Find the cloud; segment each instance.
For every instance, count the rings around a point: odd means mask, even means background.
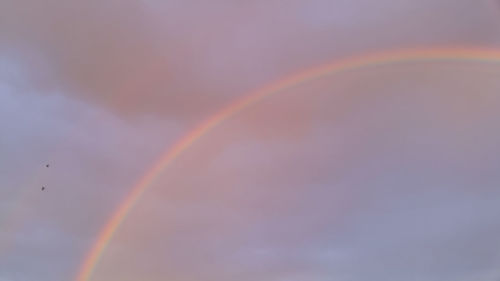
[[[431,1],[379,1],[375,6],[370,0],[353,3],[345,1],[292,1],[284,6],[277,1],[254,1],[250,3],[230,3],[226,1],[143,1],[71,1],[51,0],[42,4],[36,1],[3,1],[0,7],[2,22],[0,43],[3,49],[17,54],[38,86],[62,88],[64,93],[110,108],[119,113],[161,114],[183,120],[196,120],[209,114],[236,96],[293,72],[344,56],[376,49],[435,44],[495,44],[498,32],[496,17],[485,3],[446,1],[438,3]],[[467,21],[462,20],[464,10],[468,13]]]
[[[152,185],[122,225],[106,251],[93,278],[97,280],[304,280],[495,280],[498,276],[498,174],[498,66],[492,64],[460,63],[419,63],[356,70],[316,80],[269,98],[224,122],[185,151]],[[488,1],[353,1],[255,1],[243,4],[232,1],[52,1],[6,1],[0,1],[0,156],[0,179],[0,273],[13,280],[71,280],[105,221],[135,183],[173,142],[193,124],[248,91],[297,71],[342,57],[381,49],[443,44],[497,46],[499,36],[498,10]],[[47,182],[47,189],[42,193],[39,187]]]
[[[284,280],[305,278],[309,280],[436,280],[463,280],[480,277],[487,281],[496,278],[492,272],[498,265],[498,238],[500,229],[495,219],[499,214],[496,161],[486,155],[496,155],[498,135],[496,119],[498,103],[496,77],[499,66],[483,66],[473,63],[423,63],[367,69],[318,81],[321,87],[307,86],[276,96],[222,124],[183,154],[151,187],[117,234],[95,274],[96,280],[147,277],[155,281],[165,277],[181,280]],[[286,119],[267,123],[284,107],[295,108],[294,95],[308,95],[303,101],[317,111],[298,111],[312,125],[299,134],[283,138],[289,130]],[[128,271],[120,270],[125,263],[135,269]],[[243,129],[241,124],[254,124]],[[364,83],[352,83],[351,78]]]
[[[69,280],[72,276],[100,227],[126,192],[168,143],[172,142],[179,132],[178,125],[165,121],[161,122],[162,131],[158,131],[157,120],[138,119],[133,122],[125,122],[114,115],[56,93],[41,95],[24,91],[8,81],[0,81],[0,124],[2,128],[0,173],[3,182],[0,191],[0,272],[13,280]],[[46,186],[45,192],[40,190],[41,186]],[[51,163],[47,169],[45,163]]]

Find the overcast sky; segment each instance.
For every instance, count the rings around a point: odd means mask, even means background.
[[[119,228],[92,276],[91,281],[173,280],[226,281],[498,281],[500,277],[500,82],[500,63],[458,62],[419,62],[363,68],[317,79],[278,94],[235,115],[195,143],[158,177]],[[357,0],[270,0],[240,1],[218,0],[136,1],[0,0],[0,281],[72,281],[106,220],[136,182],[156,162],[163,152],[192,127],[236,98],[292,73],[351,56],[393,49],[441,46],[479,46],[500,49],[500,4],[490,0]]]

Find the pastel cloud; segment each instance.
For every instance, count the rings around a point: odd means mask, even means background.
[[[499,275],[498,175],[498,66],[492,64],[458,63],[427,63],[363,69],[328,77],[285,91],[235,116],[198,141],[154,182],[111,242],[92,280],[313,280],[497,280]],[[254,1],[245,4],[232,1],[55,1],[7,1],[0,3],[0,237],[0,280],[71,280],[106,219],[140,177],[170,144],[197,122],[241,94],[299,70],[349,55],[380,49],[443,44],[497,46],[500,25],[496,3],[485,1],[362,1],[274,1]],[[49,170],[42,167],[48,160],[52,165]],[[38,188],[47,182],[46,193]]]

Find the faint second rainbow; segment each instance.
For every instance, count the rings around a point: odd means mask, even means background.
[[[328,75],[369,66],[418,61],[467,61],[500,63],[500,50],[484,48],[458,47],[436,47],[432,48],[397,50],[388,51],[352,57],[306,70],[290,76],[243,96],[225,107],[204,121],[180,139],[160,157],[159,161],[141,178],[113,213],[100,232],[96,241],[86,256],[76,276],[74,281],[88,281],[106,247],[116,231],[140,197],[163,170],[185,150],[201,137],[223,121],[247,107],[256,103],[264,98],[303,83]]]

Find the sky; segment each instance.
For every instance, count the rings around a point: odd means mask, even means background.
[[[154,180],[115,233],[92,274],[90,281],[137,280],[220,281],[365,281],[496,281],[500,279],[500,147],[500,94],[500,62],[458,61],[420,61],[364,67],[329,75],[287,89],[233,115],[196,141]],[[234,1],[222,0],[134,1],[2,0],[0,8],[0,281],[73,281],[104,225],[135,184],[184,134],[234,100],[292,74],[349,57],[396,49],[475,46],[500,50],[500,3],[488,0],[382,0]]]

